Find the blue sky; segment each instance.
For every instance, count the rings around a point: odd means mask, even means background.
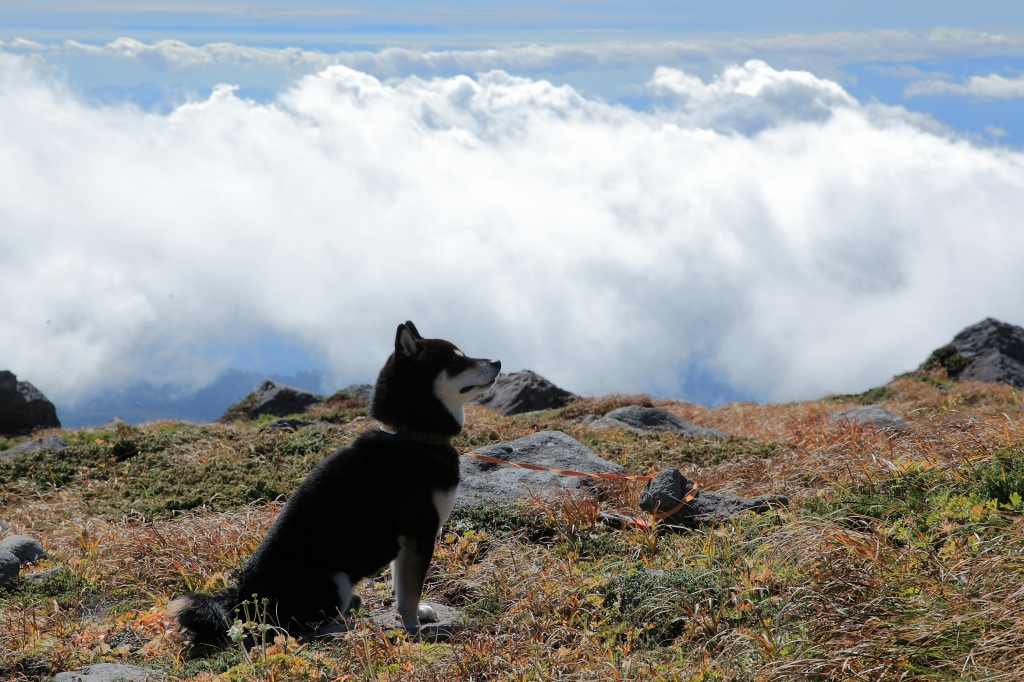
[[[735,397],[787,399],[866,389],[913,365],[962,327],[990,315],[1024,324],[1021,276],[986,264],[1019,257],[1024,99],[1024,3],[591,2],[450,3],[146,3],[7,0],[0,7],[0,147],[8,160],[0,178],[0,296],[31,296],[0,323],[0,340],[12,368],[66,401],[100,388],[140,380],[202,387],[226,367],[282,374],[323,367],[338,385],[373,379],[397,322],[408,318],[514,370],[528,366],[579,392],[645,390],[714,402]],[[934,279],[939,265],[971,275],[953,285]],[[75,364],[75,372],[54,370],[54,356]],[[54,289],[54,271],[70,285]]]

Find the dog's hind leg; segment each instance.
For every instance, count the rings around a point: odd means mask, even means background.
[[[348,573],[340,572],[333,575],[332,579],[337,587],[339,602],[339,619],[343,619],[346,614],[350,611],[356,611],[362,607],[362,600],[359,595],[352,593],[353,586]]]
[[[414,633],[418,631],[420,621],[436,621],[436,614],[431,607],[419,604],[427,569],[433,552],[433,537],[418,540],[412,536],[399,536],[400,549],[397,557],[392,564],[392,572],[398,611],[407,632]]]

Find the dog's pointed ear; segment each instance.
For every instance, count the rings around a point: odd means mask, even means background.
[[[418,354],[421,348],[414,327],[411,331],[406,324],[398,325],[395,342],[395,352],[404,354],[408,356],[414,356]]]
[[[410,332],[416,340],[423,340],[424,337],[420,334],[414,324],[410,321],[406,321],[405,325]]]

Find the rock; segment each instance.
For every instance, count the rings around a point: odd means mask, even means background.
[[[279,418],[269,422],[263,427],[266,429],[278,429],[294,431],[304,427],[321,423],[316,421],[292,418],[292,419]]]
[[[723,438],[728,438],[729,434],[713,429],[697,426],[661,408],[650,408],[637,405],[632,405],[612,410],[601,418],[581,421],[594,429],[611,428],[626,428],[638,433],[648,433],[654,431],[666,432],[684,435]]]
[[[30,563],[46,557],[47,555],[41,544],[33,538],[22,535],[11,535],[0,540],[0,551],[7,551],[13,554],[18,558],[20,563]]]
[[[938,349],[922,364],[921,369],[928,370],[943,367],[951,379],[987,381],[1013,385],[1017,388],[1024,388],[1024,328],[988,318],[964,329],[955,336],[951,343]]]
[[[7,460],[12,459],[18,455],[24,453],[35,452],[46,450],[59,451],[71,446],[66,440],[55,435],[51,434],[41,438],[28,440],[0,453],[0,460]]]
[[[421,622],[419,637],[444,641],[464,627],[464,619],[461,613],[453,608],[433,602],[422,602],[421,605],[427,605],[434,609],[438,620],[431,622]],[[386,611],[379,611],[368,613],[365,617],[379,627],[393,629],[401,627],[401,619],[394,607]]]
[[[111,431],[115,431],[119,427],[128,425],[126,421],[119,416],[115,416],[113,419],[95,428],[96,430]]]
[[[339,391],[340,392],[347,393],[349,396],[361,399],[369,403],[371,402],[374,390],[374,386],[370,384],[352,384]]]
[[[694,482],[682,475],[677,468],[670,467],[659,472],[652,480],[648,481],[641,493],[638,504],[641,509],[650,513],[659,511],[667,512],[677,506],[694,486]]]
[[[8,370],[0,371],[0,434],[20,435],[30,433],[37,428],[57,428],[61,426],[57,416],[55,406],[37,389],[30,382],[18,381],[16,376]]]
[[[264,414],[279,416],[304,412],[309,406],[323,401],[325,396],[312,392],[268,380],[261,383],[255,390],[255,402],[249,412],[252,418]]]
[[[877,405],[869,405],[852,408],[844,411],[830,414],[827,419],[832,422],[844,422],[872,426],[881,430],[890,429],[902,429],[908,426],[907,422],[898,415]]]
[[[556,386],[544,378],[529,370],[524,370],[516,373],[499,375],[493,387],[472,400],[493,411],[503,415],[511,415],[540,410],[555,409],[563,406],[577,399],[575,395]]]
[[[11,580],[17,577],[20,571],[21,562],[14,554],[9,551],[4,550],[0,550],[0,586],[6,585]]]
[[[55,577],[63,573],[68,572],[68,568],[61,566],[56,566],[40,571],[23,575],[22,580],[32,583],[41,583],[50,578]]]
[[[270,380],[266,380],[261,383],[249,394],[239,402],[230,406],[218,420],[226,422],[238,419],[253,419],[264,413],[279,417],[306,412],[308,408],[325,400],[325,396],[306,390],[281,384]]]
[[[456,500],[456,506],[474,506],[488,500],[507,503],[527,499],[532,493],[550,499],[566,488],[575,491],[581,491],[592,486],[597,479],[561,475],[542,471],[533,471],[511,466],[485,462],[464,457],[460,464],[461,479]],[[561,431],[541,431],[511,442],[482,447],[472,452],[508,461],[522,462],[557,469],[597,473],[625,473],[622,467],[599,457],[579,442]]]
[[[695,498],[682,506],[679,510],[664,520],[666,524],[694,528],[703,523],[735,517],[744,512],[762,513],[773,508],[782,508],[788,506],[788,498],[782,495],[763,495],[749,499],[731,495],[700,490]],[[693,482],[686,478],[673,466],[659,472],[645,487],[641,494],[639,505],[641,509],[650,512],[658,510],[666,512],[676,507],[685,495],[693,487]]]
[[[0,520],[0,537],[10,534],[12,530],[11,526],[4,521]]]
[[[162,671],[130,665],[106,663],[98,663],[81,668],[77,670],[59,673],[53,678],[53,682],[156,682],[165,678],[166,674]]]

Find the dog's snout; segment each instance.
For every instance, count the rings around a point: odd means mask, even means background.
[[[499,360],[495,360],[490,362],[490,364],[496,371],[500,371],[501,367],[501,361]]]

